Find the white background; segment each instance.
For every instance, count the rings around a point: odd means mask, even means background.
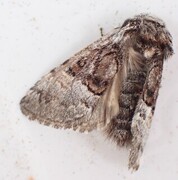
[[[177,53],[178,43],[178,1],[174,0],[140,0],[136,1],[126,0],[38,0],[0,0],[0,180],[101,180],[106,180],[110,179],[115,180],[160,180],[178,179],[178,73],[178,57]],[[159,17],[165,21],[173,37],[175,54],[170,60],[165,63],[162,84],[150,135],[143,157],[143,161],[140,168],[137,172],[133,173],[127,170],[128,156],[128,150],[116,147],[116,145],[106,139],[101,132],[93,132],[87,135],[67,130],[59,130],[40,125],[36,122],[32,122],[22,115],[19,108],[19,102],[26,92],[40,77],[84,47],[100,37],[100,27],[104,28],[104,34],[110,31],[115,27],[121,25],[124,20],[138,13],[150,13]]]

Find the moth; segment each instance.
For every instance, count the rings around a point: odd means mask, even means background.
[[[114,141],[118,146],[130,146],[130,151],[128,167],[134,170],[138,170],[140,158],[147,140],[154,112],[160,86],[164,61],[170,57],[173,53],[172,42],[172,38],[163,21],[147,14],[142,14],[126,20],[121,27],[115,28],[112,32],[105,35],[98,40],[79,52],[59,66],[50,71],[47,75],[43,76],[27,93],[21,100],[20,105],[22,113],[27,116],[32,120],[37,120],[42,124],[56,128],[72,129],[80,132],[91,131],[95,129],[99,129],[105,133],[107,137]]]

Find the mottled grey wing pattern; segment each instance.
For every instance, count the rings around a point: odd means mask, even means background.
[[[32,87],[27,94],[21,101],[21,109],[23,113],[33,120],[37,120],[41,123],[58,128],[71,128],[80,132],[89,131],[102,126],[107,136],[119,145],[123,145],[127,144],[131,145],[129,160],[129,168],[137,170],[139,166],[139,160],[145,146],[154,112],[162,75],[163,61],[173,54],[172,43],[172,38],[165,25],[161,20],[148,15],[138,15],[131,19],[126,20],[121,27],[116,29],[110,34],[106,35],[75,55],[45,76]]]
[[[46,75],[31,88],[27,94],[21,101],[21,109],[23,113],[33,120],[38,120],[41,124],[50,125],[56,128],[73,128],[74,130],[85,131],[90,131],[99,126],[103,126],[108,117],[106,116],[106,112],[113,113],[109,105],[110,111],[104,104],[108,99],[107,88],[111,88],[114,81],[114,78],[117,73],[118,69],[118,59],[115,48],[113,46],[111,39],[116,32],[102,38],[78,53],[58,67],[54,69]]]

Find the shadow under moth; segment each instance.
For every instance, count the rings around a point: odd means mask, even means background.
[[[45,125],[49,125],[56,128],[70,128],[80,132],[91,131],[95,129],[100,129],[119,146],[129,145],[130,149],[129,162],[129,169],[137,170],[139,166],[139,160],[147,140],[154,112],[162,75],[163,66],[164,60],[173,55],[172,42],[172,38],[163,21],[149,15],[141,14],[125,21],[121,27],[116,28],[110,33],[105,35],[98,40],[79,52],[59,66],[53,69],[32,87],[28,92],[26,96],[22,98],[20,104],[22,112],[32,120],[36,120]]]

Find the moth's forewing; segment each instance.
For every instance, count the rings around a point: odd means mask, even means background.
[[[113,45],[113,37],[118,30],[114,30],[113,33],[108,34],[79,52],[61,65],[52,70],[40,80],[28,91],[26,96],[21,100],[20,104],[22,112],[32,120],[36,120],[43,124],[52,126],[56,128],[73,128],[74,130],[85,131],[90,131],[99,126],[104,126],[106,120],[105,116],[105,112],[108,107],[106,102],[109,98],[105,95],[108,88],[112,86],[113,80],[118,71],[118,64],[117,49]],[[114,98],[118,100],[118,97]]]

